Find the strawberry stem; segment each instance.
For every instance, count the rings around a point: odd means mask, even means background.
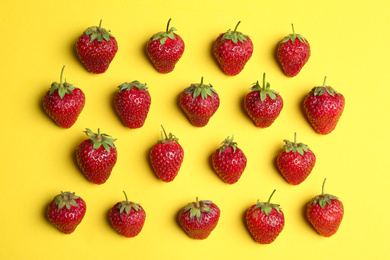
[[[323,84],[323,87],[326,87],[326,76],[325,76]]]
[[[297,147],[296,136],[296,131],[294,134],[294,147]]]
[[[66,65],[64,65],[61,71],[60,80],[60,87],[64,86],[63,85],[62,81],[63,73],[65,66]]]
[[[242,21],[239,21],[236,26],[234,30],[235,33],[237,29],[237,28],[241,22]]]
[[[265,85],[266,87],[266,85],[265,81],[266,83],[265,79],[265,75],[267,74],[263,73],[263,87],[262,87],[264,91],[266,89]]]
[[[274,190],[270,196],[267,202],[268,203],[270,203],[270,201],[272,197],[276,190],[275,188]]]
[[[101,18],[98,29],[100,32],[102,21],[102,20]]]
[[[126,204],[128,204],[128,198],[125,191],[122,192],[124,193],[126,200]]]
[[[201,77],[200,87],[203,87],[203,77]]]
[[[322,189],[322,197],[324,194],[324,187],[326,179],[326,177],[323,182]]]
[[[100,132],[100,128],[98,128],[98,133],[96,137],[96,141],[99,142],[103,141],[102,140],[102,137]]]
[[[166,139],[168,139],[168,137],[165,130],[163,126],[161,124],[162,130],[163,128],[163,132],[164,134]]]
[[[171,17],[168,21],[166,29],[166,33],[168,33],[169,29],[169,25],[172,18]]]
[[[292,26],[293,35],[295,36],[295,32],[293,24],[291,24]]]
[[[200,207],[200,203],[199,202],[198,197],[196,197],[196,207],[199,208]]]

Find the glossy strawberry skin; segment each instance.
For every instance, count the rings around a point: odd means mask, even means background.
[[[242,150],[238,148],[234,151],[232,147],[228,147],[220,153],[221,148],[217,149],[212,156],[212,162],[214,170],[223,181],[229,184],[233,184],[237,182],[241,177],[246,167],[247,159],[245,155]]]
[[[146,213],[142,206],[138,204],[138,210],[131,208],[128,215],[124,210],[121,214],[119,207],[121,202],[119,202],[110,209],[109,213],[109,217],[112,224],[115,229],[122,235],[126,237],[134,237],[138,235],[141,231],[144,225],[146,217]]]
[[[316,161],[316,157],[314,153],[309,149],[308,152],[304,152],[302,156],[299,152],[293,152],[291,151],[287,152],[284,150],[278,155],[277,160],[277,165],[279,170],[287,181],[288,182],[293,185],[297,185],[301,183],[308,177],[312,170],[314,166]]]
[[[276,94],[276,99],[272,100],[267,94],[265,101],[261,101],[260,96],[260,91],[253,91],[248,93],[244,101],[244,105],[247,112],[250,117],[254,122],[256,126],[262,128],[266,128],[272,125],[272,124],[276,119],[279,115],[283,107],[283,101],[282,97],[278,94]]]
[[[132,90],[118,91],[115,95],[114,102],[116,110],[126,127],[133,129],[141,128],[144,124],[148,114],[150,108],[151,102],[151,96],[147,90],[141,90],[135,87],[130,89]]]
[[[198,127],[203,127],[207,125],[210,119],[215,113],[218,109],[220,104],[220,100],[217,93],[213,93],[213,97],[209,96],[203,100],[200,95],[195,98],[194,99],[192,94],[188,94],[183,91],[180,95],[180,105],[192,124]]]
[[[213,50],[214,54],[218,61],[223,71],[228,75],[233,76],[239,74],[244,68],[244,67],[251,57],[253,53],[253,44],[250,38],[246,35],[246,41],[234,43],[232,40],[222,40],[223,34],[221,34],[216,40],[213,45]]]
[[[82,90],[76,87],[72,92],[74,94],[67,94],[61,99],[58,93],[58,90],[55,90],[51,95],[49,90],[45,95],[43,101],[43,106],[48,115],[54,120],[57,125],[64,128],[69,128],[74,125],[83,109],[85,105],[85,96]]]
[[[79,38],[76,44],[76,48],[78,56],[89,72],[96,74],[100,74],[105,72],[114,58],[118,50],[118,44],[115,38],[111,37],[109,41],[104,40],[100,42],[96,40],[91,42],[91,37],[84,34],[79,37]]]
[[[116,163],[117,159],[117,149],[111,148],[109,153],[102,145],[97,149],[93,149],[93,145],[91,140],[87,139],[78,146],[76,150],[77,163],[84,174],[92,183],[99,184],[103,184],[107,181],[111,174],[112,170]]]
[[[153,40],[152,36],[148,42],[147,41],[146,50],[148,55],[157,71],[164,74],[171,72],[174,70],[176,64],[182,56],[184,52],[185,46],[183,39],[179,35],[175,34],[175,39],[167,38],[164,44],[162,45],[159,40]]]
[[[314,88],[304,99],[303,104],[306,115],[308,120],[318,134],[326,135],[330,133],[335,129],[340,118],[343,112],[345,105],[345,98],[341,93],[337,93],[333,96],[326,91],[321,95],[314,95]]]
[[[184,157],[184,151],[181,145],[174,141],[169,141],[164,143],[158,143],[153,146],[150,153],[150,158],[153,169],[156,174],[158,178],[165,182],[170,182],[174,180],[178,174],[182,164]]]
[[[246,214],[246,221],[248,229],[255,241],[261,244],[269,244],[273,242],[280,234],[284,227],[285,221],[283,212],[280,209],[279,212],[273,208],[268,216],[267,216],[265,212],[261,212],[261,208],[254,209],[256,206],[256,204],[251,206],[248,210]]]
[[[71,205],[69,210],[65,207],[59,210],[58,209],[58,205],[55,204],[55,200],[52,200],[48,206],[47,211],[47,215],[50,222],[61,231],[66,234],[70,234],[74,232],[77,227],[81,222],[86,212],[86,204],[84,200],[80,197],[74,201],[76,201],[78,205],[77,207]]]
[[[284,43],[279,43],[277,51],[277,56],[285,74],[289,77],[293,77],[298,74],[309,59],[311,54],[310,47],[309,43],[306,40],[306,43],[296,39],[294,43],[290,40]]]
[[[191,238],[196,239],[202,240],[207,238],[216,227],[218,223],[220,215],[220,209],[216,204],[212,203],[208,206],[211,208],[211,212],[204,212],[200,213],[200,218],[190,216],[190,211],[185,211],[183,207],[179,213],[178,219],[180,224],[183,229]]]
[[[314,203],[312,202],[307,205],[306,210],[306,215],[308,219],[318,233],[323,236],[329,237],[335,234],[338,230],[344,215],[344,209],[343,204],[340,200],[336,199],[332,199],[330,204],[326,203],[323,209],[319,203]],[[314,198],[313,200],[318,199],[319,198]],[[329,196],[327,193],[325,196]]]

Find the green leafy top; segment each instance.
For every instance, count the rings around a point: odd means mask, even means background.
[[[264,72],[263,77],[263,87],[260,86],[258,81],[256,82],[252,88],[249,88],[253,91],[260,91],[260,98],[262,102],[266,100],[267,95],[273,100],[277,99],[276,98],[276,95],[280,93],[270,89],[270,83],[265,81],[265,76],[266,74]]]
[[[102,20],[100,20],[99,27],[95,26],[89,27],[84,33],[85,35],[90,36],[90,42],[93,42],[96,38],[98,42],[103,42],[101,41],[105,40],[108,42],[110,39],[110,37],[114,38],[114,37],[110,32],[110,31],[105,29],[101,27]]]
[[[309,150],[308,146],[305,144],[301,143],[297,143],[296,140],[296,133],[294,133],[294,142],[292,142],[288,140],[284,140],[285,144],[286,143],[282,148],[283,150],[285,147],[287,153],[288,152],[293,152],[293,153],[297,152],[303,156],[304,154],[304,152],[308,152]]]
[[[236,26],[233,32],[229,29],[225,34],[223,34],[221,41],[228,40],[232,40],[233,42],[233,43],[237,44],[239,40],[242,44],[245,41],[247,41],[247,37],[249,36],[242,34],[243,33],[237,31],[237,28],[241,21],[239,21]]]
[[[176,136],[171,133],[170,132],[168,137],[166,133],[166,132],[163,126],[161,124],[161,126],[163,130],[161,133],[161,140],[158,141],[158,143],[163,143],[174,142],[178,143],[178,139],[179,140]],[[164,132],[165,137],[164,139],[163,134]]]
[[[238,147],[237,148],[237,143],[232,141],[234,140],[234,135],[233,134],[232,137],[228,137],[220,144],[222,145],[219,151],[219,155],[220,154],[228,147],[231,147],[233,149],[233,153],[235,153],[235,152]]]
[[[298,34],[295,33],[293,23],[292,25],[292,29],[293,33],[291,34],[290,34],[284,38],[281,42],[282,43],[284,43],[290,40],[292,41],[292,44],[294,44],[294,43],[297,38],[300,42],[304,43],[308,44],[307,43],[306,39],[302,36]]]
[[[102,145],[109,154],[110,152],[110,148],[115,149],[113,142],[117,140],[118,139],[112,139],[110,135],[100,133],[100,129],[98,127],[98,132],[97,134],[92,132],[91,130],[87,128],[86,131],[84,131],[90,139],[92,144],[93,144],[93,149],[99,149]]]
[[[196,197],[196,202],[191,203],[187,205],[184,209],[184,212],[189,211],[190,211],[190,217],[191,219],[195,217],[196,217],[198,221],[200,221],[201,215],[201,213],[209,213],[213,211],[213,210],[209,205],[213,204],[212,203],[212,201],[206,200],[200,201],[199,202],[198,197]]]
[[[125,91],[129,91],[134,87],[140,90],[148,90],[148,89],[146,85],[147,84],[143,84],[136,80],[129,83],[126,83],[128,82],[122,84],[118,87],[120,92]]]
[[[213,87],[211,84],[207,85],[203,84],[203,76],[201,79],[201,83],[199,84],[191,84],[190,87],[186,88],[184,92],[187,94],[193,94],[193,99],[200,95],[202,99],[207,99],[208,96],[212,97],[210,98],[214,98],[214,97],[213,93],[217,93],[217,92]]]
[[[338,200],[338,197],[328,194],[324,194],[324,187],[326,179],[326,177],[323,182],[322,189],[322,194],[315,197],[310,203],[311,204],[315,205],[317,202],[323,210],[327,204],[332,204],[332,200]]]
[[[325,94],[326,91],[330,96],[339,95],[339,93],[331,87],[330,86],[326,86],[326,76],[325,76],[323,84],[323,86],[318,86],[313,88],[310,92],[314,94],[314,96],[319,96]]]
[[[120,214],[124,212],[125,210],[126,214],[130,214],[132,208],[136,211],[138,211],[140,209],[140,205],[136,203],[132,202],[129,202],[126,194],[124,190],[123,192],[125,196],[126,200],[127,201],[123,201],[118,204],[118,208],[120,212]]]
[[[70,210],[71,206],[78,207],[78,203],[75,200],[79,198],[79,196],[76,196],[75,193],[67,192],[62,192],[61,190],[61,194],[57,195],[54,199],[54,203],[58,206],[58,210],[61,210],[65,205],[65,209]]]
[[[270,201],[272,197],[276,190],[274,190],[270,196],[267,202],[262,202],[260,203],[258,199],[257,201],[257,205],[252,209],[254,210],[260,208],[262,213],[265,213],[268,217],[271,212],[273,208],[274,209],[280,214],[281,213],[280,209],[280,205],[276,204],[271,204]]]
[[[169,26],[171,19],[171,17],[168,21],[165,33],[164,31],[157,33],[154,35],[152,40],[155,41],[155,40],[159,40],[161,45],[164,45],[167,39],[169,38],[173,40],[175,39],[175,35],[174,31],[178,31],[173,27],[172,26],[169,30]]]
[[[66,78],[64,84],[62,81],[63,72],[65,67],[65,65],[64,65],[61,71],[60,79],[60,83],[54,82],[51,85],[50,92],[50,95],[54,93],[54,91],[58,89],[58,94],[62,100],[65,95],[66,94],[73,94],[72,91],[76,88],[71,84],[66,82]]]

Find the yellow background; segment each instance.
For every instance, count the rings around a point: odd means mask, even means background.
[[[116,1],[2,1],[0,10],[1,28],[1,134],[0,259],[233,259],[245,257],[251,259],[389,259],[388,243],[389,185],[388,133],[390,82],[388,1],[204,1]],[[109,180],[101,187],[88,182],[75,163],[75,148],[86,138],[85,127],[117,137],[118,160]],[[301,109],[302,100],[312,87],[322,85],[325,74],[329,84],[346,97],[346,107],[336,130],[327,136],[316,134],[305,118]],[[41,107],[42,99],[52,82],[58,81],[63,64],[67,81],[82,89],[86,96],[86,106],[72,129],[63,129],[54,124]],[[100,19],[116,38],[120,48],[107,72],[101,75],[88,73],[75,54],[75,42],[86,28],[98,24]],[[239,75],[231,77],[224,74],[212,56],[211,45],[218,35],[234,27],[239,20],[239,30],[250,36],[254,44],[253,56]],[[273,189],[277,190],[272,201],[281,205],[286,217],[285,228],[272,245],[261,245],[254,242],[246,228],[244,217],[246,210],[259,199],[266,201]],[[152,104],[146,123],[141,129],[131,130],[123,126],[113,107],[113,96],[120,84],[135,80],[147,83],[152,97]],[[243,109],[242,102],[252,83],[261,79],[264,71],[272,89],[281,92],[285,105],[279,117],[269,129],[256,128]],[[221,100],[220,108],[205,128],[197,128],[191,125],[178,105],[178,96],[183,89],[199,81],[202,76],[218,90]],[[310,177],[299,186],[289,185],[278,172],[274,163],[284,139],[292,139],[295,131],[299,141],[308,144],[317,156],[317,162]],[[317,234],[304,217],[305,204],[321,191],[321,183],[327,177],[326,192],[338,196],[345,205],[345,215],[338,233],[329,239]],[[185,53],[173,72],[167,75],[159,74],[151,64],[144,51],[146,42],[153,34],[164,30],[169,17],[186,44]],[[221,209],[220,223],[207,240],[199,241],[190,239],[176,222],[178,210],[197,197],[214,201]],[[171,183],[162,183],[153,173],[148,158],[150,149],[160,137],[161,125],[178,137],[185,151],[184,162],[177,178]],[[65,236],[49,223],[45,215],[47,204],[61,191],[73,191],[88,203],[85,218],[73,234]],[[229,187],[211,170],[210,157],[223,139],[232,134],[248,158],[247,167],[240,181]],[[275,57],[276,44],[291,31],[291,22],[295,27],[295,31],[308,39],[313,54],[297,78],[288,78],[283,74]],[[120,236],[109,223],[108,211],[115,203],[124,199],[123,189],[131,200],[140,203],[146,210],[146,223],[140,235],[131,239]]]

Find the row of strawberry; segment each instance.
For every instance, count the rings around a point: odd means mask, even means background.
[[[259,202],[259,200],[246,211],[246,224],[249,231],[255,241],[261,244],[270,244],[277,238],[284,228],[285,222],[284,214],[279,205],[270,203],[271,199],[276,190],[274,190],[267,202]],[[221,210],[216,204],[209,200],[199,200],[196,197],[196,201],[191,203],[180,209],[178,216],[178,220],[180,225],[190,238],[197,239],[206,239],[216,227],[220,218]],[[334,235],[337,231],[343,217],[343,204],[337,197],[324,193],[325,178],[322,188],[322,194],[314,197],[306,206],[306,217],[318,233],[326,237]],[[47,215],[50,222],[61,231],[66,234],[72,234],[84,218],[86,211],[86,203],[82,198],[70,192],[62,192],[49,203],[47,211]],[[126,237],[135,237],[140,233],[145,223],[146,213],[144,209],[140,204],[129,201],[125,192],[124,193],[127,200],[118,202],[109,210],[109,216],[111,224],[118,233]],[[325,207],[332,211],[332,220],[324,211]],[[70,214],[72,219],[68,219]]]
[[[116,150],[111,137],[105,134],[95,133],[87,129],[86,133],[90,138],[82,143],[77,150],[77,161],[83,172],[92,182],[102,184],[107,180],[116,161]],[[318,133],[327,134],[333,131],[343,111],[345,102],[344,97],[330,87],[325,85],[325,78],[323,87],[314,87],[304,101],[305,112],[309,121]],[[100,27],[89,27],[76,43],[77,55],[91,73],[104,73],[118,50],[116,39],[106,29]],[[43,100],[44,109],[57,124],[68,129],[75,123],[85,104],[85,94],[68,82],[62,83],[63,67],[59,84],[54,82]],[[214,53],[224,72],[229,75],[237,75],[243,68],[253,53],[253,45],[249,37],[237,31],[238,23],[234,31],[229,31],[219,36],[214,44]],[[145,85],[135,81],[122,84],[115,98],[116,109],[125,125],[132,129],[142,127],[147,116],[151,100]],[[211,85],[203,84],[203,78],[200,84],[193,84],[180,94],[180,105],[193,125],[201,127],[206,125],[219,106],[219,96]],[[278,93],[270,89],[269,83],[266,84],[264,74],[262,88],[257,82],[245,99],[245,108],[258,127],[269,127],[279,114],[283,106],[283,100]],[[157,70],[162,73],[171,72],[184,51],[184,42],[175,32],[174,28],[169,29],[169,20],[167,30],[154,35],[147,44],[147,52]],[[284,160],[278,158],[278,166],[285,179],[293,184],[298,184],[304,180],[314,165],[315,157],[305,144],[297,144],[295,139],[294,143],[286,141]],[[151,160],[155,173],[164,181],[172,181],[180,168],[183,157],[183,151],[176,138],[172,134],[166,135],[151,151]],[[279,43],[278,50],[278,58],[286,75],[291,77],[297,75],[310,56],[310,47],[306,39],[294,32]],[[213,167],[225,182],[233,184],[240,178],[242,171],[233,167],[222,169],[219,165],[232,164],[232,157],[241,153],[232,139],[227,138],[216,156],[213,155]],[[340,210],[336,197],[323,194],[322,199],[314,200],[313,205],[320,205],[322,209],[314,214],[323,228],[329,227],[329,219],[321,219],[321,215],[325,215],[331,211],[341,215],[334,218],[339,220],[336,230],[342,219],[342,205]],[[55,199],[59,216],[65,214],[61,209],[73,210],[82,209],[68,194],[62,195],[63,199]],[[207,202],[196,202],[189,212],[189,220],[194,221],[199,214],[190,212],[198,212]],[[96,156],[107,157],[107,161],[98,166],[86,155],[91,152],[97,152]],[[279,208],[263,209],[263,206],[258,206],[262,212],[254,214],[256,221],[261,220],[260,215],[269,212],[281,214]],[[177,152],[179,160],[175,158],[167,163],[168,153],[173,151]],[[129,215],[130,209],[122,203],[120,212]],[[296,168],[291,167],[291,156],[300,162]],[[257,227],[256,232],[265,233]],[[251,232],[256,240],[256,235]],[[153,153],[155,147],[157,152]]]

